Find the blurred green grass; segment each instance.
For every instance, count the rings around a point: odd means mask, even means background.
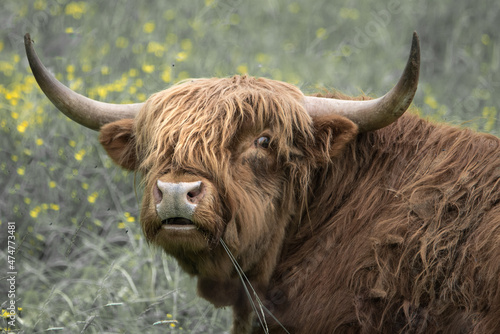
[[[19,1],[5,0],[0,15],[0,225],[3,246],[9,220],[16,222],[18,278],[16,296],[19,320],[15,328],[30,333],[46,331],[98,333],[165,332],[220,333],[231,327],[229,310],[217,310],[195,295],[195,282],[180,271],[174,260],[150,249],[142,237],[138,222],[140,189],[134,190],[134,175],[114,167],[97,142],[97,133],[75,125],[58,112],[39,90],[28,68],[24,53],[23,34],[30,32],[39,56],[61,81],[82,94],[103,101],[121,103],[143,101],[151,94],[188,77],[228,76],[239,73],[268,77],[296,84],[306,93],[335,88],[348,94],[380,96],[394,85],[405,64],[413,30],[420,34],[422,52],[421,79],[415,102],[421,116],[499,135],[500,44],[498,28],[500,5],[492,0],[472,3],[466,0],[409,3],[401,1],[263,1],[122,1]],[[0,260],[6,265],[6,247],[2,246]],[[7,330],[6,318],[0,318],[0,329]],[[0,302],[4,310],[9,299],[3,294]],[[6,291],[6,281],[1,279],[0,291]]]

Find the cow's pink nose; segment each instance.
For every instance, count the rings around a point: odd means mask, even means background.
[[[155,203],[158,204],[162,201],[164,196],[170,197],[174,197],[175,200],[184,199],[193,204],[198,204],[204,195],[204,186],[201,181],[195,182],[185,182],[175,183],[163,182],[158,180],[153,191],[153,194],[155,199]]]
[[[164,219],[180,217],[188,219],[190,220],[197,206],[203,198],[205,194],[205,186],[201,181],[193,182],[181,182],[175,183],[165,182],[158,180],[153,190],[153,195],[156,206],[157,212],[161,219]]]

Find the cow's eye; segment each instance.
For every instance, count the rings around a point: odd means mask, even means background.
[[[269,146],[270,142],[270,138],[266,136],[263,136],[256,139],[254,143],[256,147],[259,147],[267,149]]]

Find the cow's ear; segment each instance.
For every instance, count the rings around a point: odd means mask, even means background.
[[[313,117],[313,123],[315,130],[315,141],[314,154],[317,162],[321,164],[326,163],[333,157],[338,155],[345,148],[346,144],[353,140],[358,133],[358,127],[350,120],[344,117],[336,115],[330,115],[326,116],[319,116]]]
[[[117,121],[104,125],[100,130],[99,141],[113,161],[124,168],[130,170],[136,170],[138,166],[136,154],[135,136],[133,129],[133,119],[125,119]]]

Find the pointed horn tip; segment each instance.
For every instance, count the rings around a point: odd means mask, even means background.
[[[27,46],[32,45],[30,44],[34,41],[31,40],[30,33],[26,33],[24,36],[24,40],[25,46]]]
[[[78,123],[92,130],[99,130],[102,125],[121,119],[128,118],[134,118],[139,111],[143,103],[131,104],[114,104],[95,101],[79,94],[73,91],[57,80],[43,65],[36,54],[30,34],[26,33],[24,36],[24,42],[29,65],[39,86],[44,93],[54,105],[58,109],[67,116]]]
[[[319,115],[337,113],[350,119],[357,124],[361,132],[373,131],[386,126],[393,122],[403,114],[408,108],[412,101],[418,86],[419,73],[420,67],[420,47],[418,34],[414,31],[413,35],[409,57],[405,68],[397,84],[386,94],[378,99],[365,101],[350,101],[310,97],[305,97],[306,105],[306,109],[310,114]],[[394,105],[394,109],[389,107]]]
[[[401,77],[396,86],[403,87],[411,88],[413,87],[416,92],[416,90],[418,83],[420,68],[420,46],[418,34],[414,30],[413,34],[410,52],[405,68]]]
[[[420,60],[420,44],[419,37],[416,31],[414,31],[413,34],[411,49],[410,54],[410,58],[419,62]]]
[[[416,39],[418,43],[418,41],[419,37],[417,32],[415,30],[413,33],[413,38],[414,42]]]

